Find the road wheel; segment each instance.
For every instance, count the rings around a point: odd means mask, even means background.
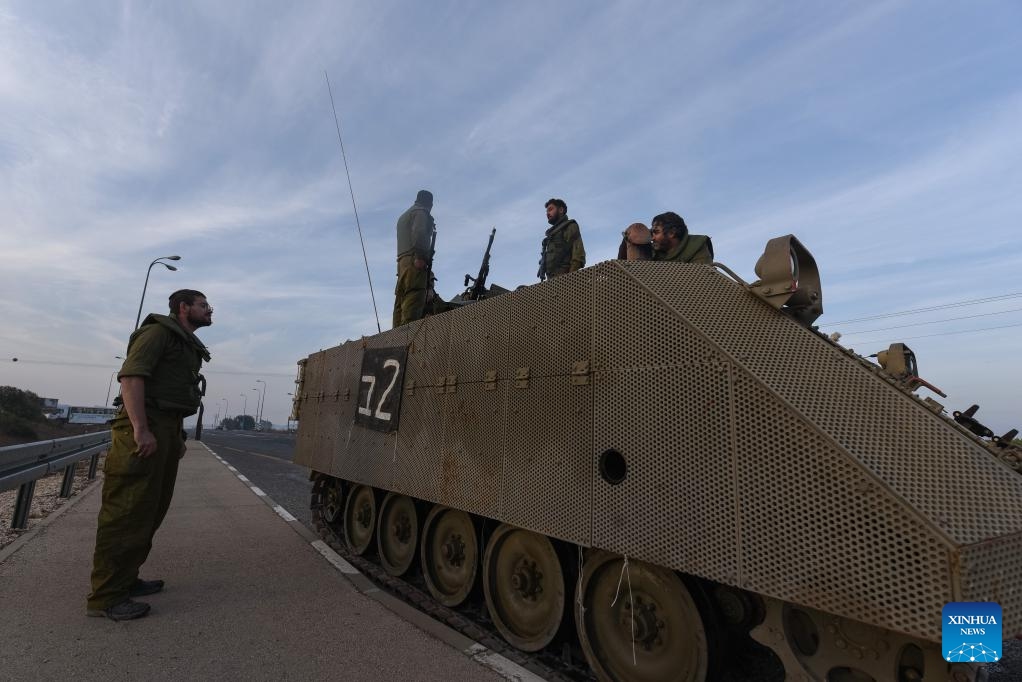
[[[464,602],[471,592],[476,580],[479,561],[479,549],[474,525],[470,516],[465,512],[436,505],[430,512],[425,521],[421,546],[421,567],[427,587],[435,599],[445,606],[454,607]]]
[[[507,525],[501,525],[492,535],[487,546],[483,562],[485,599],[492,620],[505,639],[514,646],[524,651],[537,651],[553,640],[563,621],[565,601],[565,588],[562,568],[553,544],[547,537]]]
[[[577,598],[582,607],[574,610],[581,645],[591,667],[601,680],[648,682],[676,681],[697,682],[707,679],[710,661],[707,639],[699,611],[691,594],[677,574],[670,570],[637,561],[629,561],[626,569],[624,557],[599,550],[586,558]]]
[[[377,515],[374,489],[364,485],[355,485],[350,490],[344,505],[344,521],[345,541],[349,550],[356,555],[362,555],[372,542]]]
[[[317,474],[313,483],[311,506],[313,513],[314,522],[320,534],[325,540],[340,542],[343,537],[343,511],[344,507],[343,484],[341,480],[325,474]]]
[[[377,544],[381,564],[386,572],[393,576],[402,576],[411,566],[415,559],[419,533],[418,515],[414,501],[409,497],[391,492],[387,494],[380,508],[377,535]]]

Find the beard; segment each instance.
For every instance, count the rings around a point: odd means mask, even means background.
[[[188,321],[193,327],[198,328],[212,325],[211,314],[207,313],[199,315],[190,314],[188,316]]]
[[[563,219],[564,215],[562,214],[557,214],[550,218],[548,218],[548,222],[551,226],[555,225]]]

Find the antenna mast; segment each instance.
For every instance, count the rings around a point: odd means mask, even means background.
[[[324,70],[334,117],[337,134],[340,145],[353,206],[354,213],[367,274],[372,302],[378,330],[378,333],[382,331],[380,325],[379,316],[377,307],[362,233],[356,205],[355,199],[339,124],[339,119],[337,114],[328,74],[326,70]]]

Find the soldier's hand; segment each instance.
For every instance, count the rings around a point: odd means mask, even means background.
[[[147,458],[153,455],[157,449],[157,442],[152,432],[147,429],[143,431],[135,431],[134,436],[137,448],[137,455],[141,458]]]
[[[426,262],[423,258],[415,258],[413,263],[414,267],[418,270],[422,270],[426,268]]]

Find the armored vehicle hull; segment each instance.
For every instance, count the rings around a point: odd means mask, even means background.
[[[996,601],[1003,607],[1005,635],[1022,631],[1022,477],[990,455],[980,441],[891,380],[880,369],[765,302],[750,287],[707,265],[612,261],[310,355],[302,361],[294,415],[299,421],[295,461],[318,473],[316,506],[356,553],[376,545],[383,565],[394,575],[420,565],[431,592],[444,603],[457,604],[481,581],[492,618],[507,640],[524,650],[537,650],[564,634],[564,622],[573,618],[588,661],[602,679],[706,679],[734,630],[743,630],[774,650],[792,679],[972,679],[975,668],[943,660],[939,649],[942,606],[951,601]]]

